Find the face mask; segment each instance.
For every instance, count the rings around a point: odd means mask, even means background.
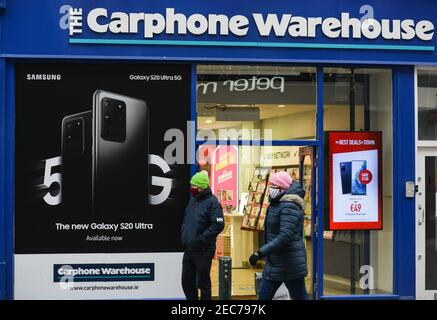
[[[198,188],[196,187],[191,186],[190,189],[191,194],[194,196],[196,196],[200,192]]]
[[[269,188],[269,195],[271,199],[275,199],[281,192],[282,191],[278,188]]]

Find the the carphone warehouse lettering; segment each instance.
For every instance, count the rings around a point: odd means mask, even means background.
[[[431,20],[415,20],[411,18],[401,19],[384,19],[367,18],[347,12],[340,12],[335,16],[302,16],[296,15],[292,12],[282,14],[274,13],[253,13],[249,15],[232,15],[212,13],[206,15],[199,13],[187,14],[183,12],[179,12],[174,8],[166,8],[164,12],[112,12],[105,8],[95,8],[87,12],[81,8],[70,8],[68,15],[70,36],[80,35],[86,27],[95,34],[104,34],[109,33],[117,35],[141,34],[147,40],[163,34],[168,35],[184,35],[233,36],[243,37],[248,35],[253,27],[259,36],[265,37],[316,38],[321,33],[325,37],[333,39],[373,39],[381,38],[388,40],[410,40],[417,38],[423,41],[430,41],[434,38],[435,27]]]
[[[155,281],[155,269],[153,263],[137,263],[133,264],[54,264],[54,282],[70,281],[79,282],[102,282],[125,281]]]

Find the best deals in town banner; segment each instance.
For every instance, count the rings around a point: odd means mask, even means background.
[[[382,228],[382,132],[328,132],[328,136],[329,188],[329,214],[326,225],[329,230],[378,230]]]
[[[217,196],[222,206],[225,207],[229,206],[237,209],[238,199],[238,150],[236,146],[218,146],[213,152],[212,157],[211,176],[213,193]]]

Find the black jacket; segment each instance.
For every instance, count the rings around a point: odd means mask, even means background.
[[[211,192],[210,187],[195,196],[191,196],[187,206],[185,210],[183,223],[181,229],[181,241],[186,250],[203,251],[215,251],[216,245],[216,239],[218,235],[224,228],[224,218],[222,208],[217,198]],[[199,240],[201,244],[201,246],[194,249],[189,246]]]
[[[293,182],[289,189],[281,196],[272,200],[267,212],[265,223],[265,239],[266,244],[260,248],[261,255],[266,257],[266,265],[263,272],[263,278],[269,279],[275,281],[282,281],[304,277],[308,274],[307,267],[307,256],[303,238],[304,209],[305,205],[304,197],[305,193],[301,188],[299,183]]]

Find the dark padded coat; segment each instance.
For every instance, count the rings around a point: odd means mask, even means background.
[[[216,239],[218,235],[224,228],[224,218],[222,208],[217,198],[211,192],[210,188],[208,188],[195,196],[191,196],[188,204],[185,210],[183,222],[181,229],[181,241],[186,250],[192,250],[189,245],[196,241],[201,241],[201,246],[194,251],[215,251],[216,247]]]
[[[289,189],[282,195],[272,200],[268,209],[265,224],[265,239],[266,244],[260,248],[261,255],[266,258],[266,265],[263,272],[263,278],[275,281],[282,281],[290,279],[295,279],[307,276],[307,256],[303,238],[304,211],[305,205],[304,197],[305,193],[301,188],[299,183],[293,182]]]

